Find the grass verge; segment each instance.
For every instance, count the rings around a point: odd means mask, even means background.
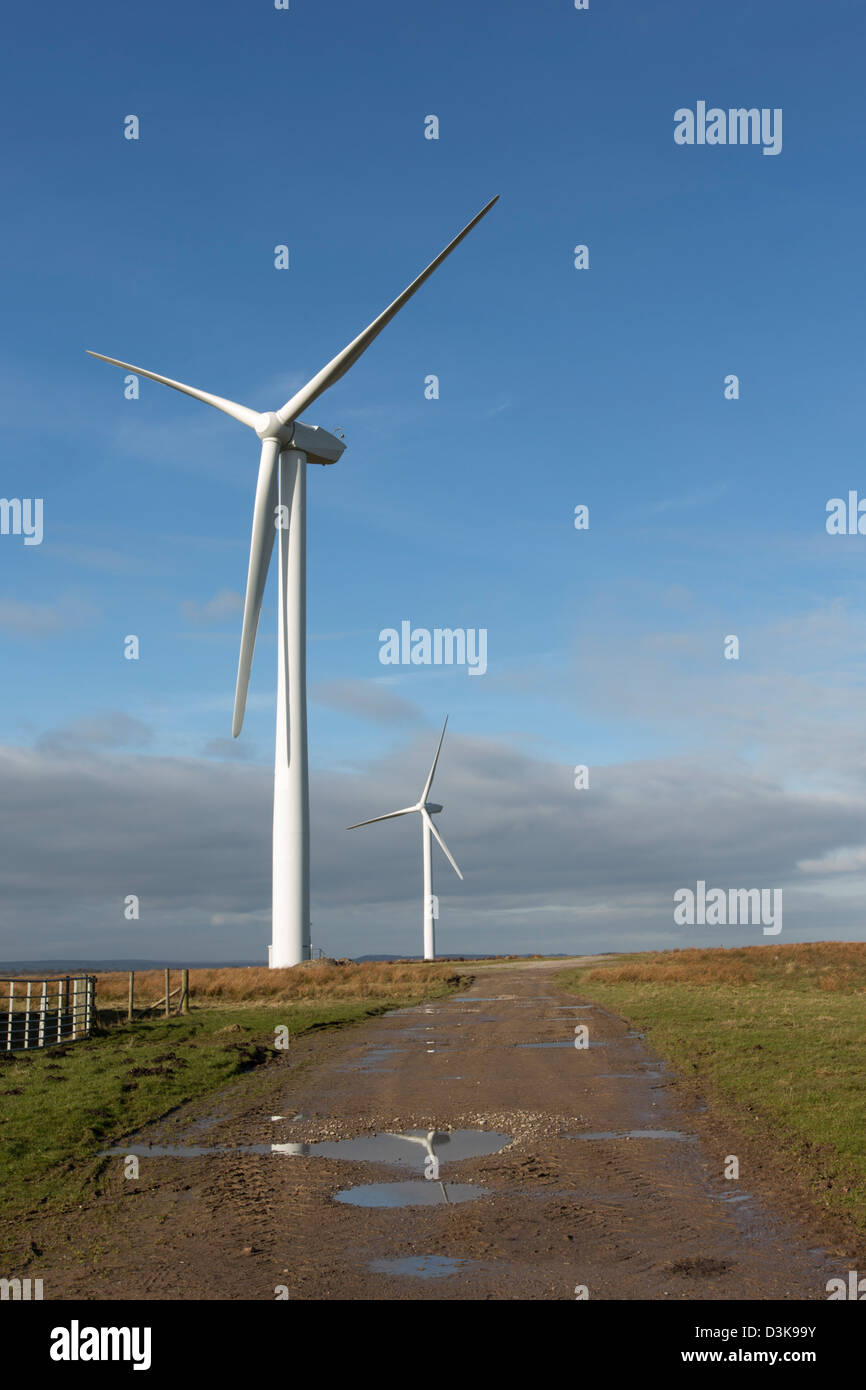
[[[755,1145],[778,1175],[794,1179],[814,1210],[839,1216],[848,1230],[866,1231],[866,1117],[863,1100],[863,1078],[866,1065],[866,945],[859,943],[811,943],[802,945],[664,952],[622,957],[609,964],[565,971],[556,978],[563,987],[607,1006],[647,1033],[648,1043],[674,1065],[681,1076],[698,1084],[715,1111]]]

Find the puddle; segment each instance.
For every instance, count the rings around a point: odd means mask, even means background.
[[[275,1145],[267,1144],[236,1146],[166,1145],[139,1145],[131,1144],[125,1147],[118,1147],[100,1152],[99,1157],[132,1155],[142,1157],[172,1157],[191,1158],[195,1157],[256,1154],[267,1155],[274,1153],[295,1152],[300,1155],[307,1154],[308,1146],[300,1144]]]
[[[718,1194],[712,1194],[715,1200],[721,1201],[733,1204],[752,1200],[752,1194],[735,1191],[733,1192],[726,1192]]]
[[[386,1071],[391,1069],[379,1066],[394,1055],[406,1051],[395,1046],[383,1045],[384,1046],[369,1049],[362,1058],[355,1062],[343,1064],[335,1069],[343,1072],[356,1071],[371,1072],[381,1070]]]
[[[588,1047],[596,1047],[605,1046],[604,1042],[590,1040],[579,1047],[575,1047],[575,1039],[558,1041],[525,1043],[513,1045],[519,1049],[556,1049],[569,1048],[578,1051],[584,1050]]]
[[[200,1118],[193,1121],[185,1127],[184,1131],[186,1135],[197,1136],[203,1134],[228,1118],[228,1114],[212,1114]]]
[[[423,1171],[429,1156],[451,1163],[497,1153],[512,1141],[512,1136],[501,1132],[466,1129],[450,1131],[409,1130],[401,1134],[380,1132],[343,1140],[306,1143],[262,1144],[235,1146],[167,1145],[132,1145],[105,1151],[99,1156],[194,1157],[217,1155],[272,1154],[384,1163],[388,1165],[415,1167]]]
[[[636,1129],[628,1132],[607,1132],[585,1133],[567,1137],[585,1140],[651,1139],[696,1142],[696,1136],[673,1130],[640,1130]]]
[[[370,1261],[368,1265],[370,1272],[427,1279],[451,1276],[463,1271],[467,1266],[478,1262],[432,1255]]]
[[[464,1003],[496,1002],[508,1000],[513,1000],[517,997],[513,995],[507,995],[505,996],[454,996],[451,1002]]]
[[[438,1204],[445,1205],[464,1203],[488,1195],[489,1189],[470,1184],[446,1183],[421,1179],[402,1182],[370,1184],[345,1189],[335,1194],[335,1200],[341,1203],[364,1207],[385,1207],[392,1208]]]

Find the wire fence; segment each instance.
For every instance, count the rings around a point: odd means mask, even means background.
[[[0,980],[0,1051],[9,1052],[42,1048],[91,1036],[95,1018],[95,976],[81,975],[39,980],[16,978]]]

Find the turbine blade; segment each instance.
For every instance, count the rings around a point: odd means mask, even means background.
[[[426,803],[431,788],[444,738],[448,720],[448,715],[446,717],[439,743],[430,772],[424,787],[420,800],[421,805]]]
[[[269,566],[275,539],[275,513],[277,490],[277,466],[281,444],[275,439],[265,439],[262,443],[261,457],[255,497],[250,552],[232,730],[233,737],[237,737],[242,729],[256,635]]]
[[[428,813],[423,809],[422,814],[425,818],[426,823],[442,849],[455,871],[458,877],[463,881],[463,876],[448,848]]]
[[[358,823],[346,828],[352,829],[405,815],[419,810],[419,806],[413,806],[393,812]]]
[[[357,337],[323,368],[276,413],[282,425],[292,421],[326,390],[344,375],[390,321],[445,259],[468,234],[498,200],[498,194],[483,208],[409,286]]]
[[[211,394],[133,365],[86,349],[89,355],[175,389],[224,412],[233,418],[255,430],[260,419],[261,413],[222,397]]]

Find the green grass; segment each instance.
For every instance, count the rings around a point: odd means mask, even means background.
[[[345,1026],[395,1007],[404,1007],[466,987],[466,976],[426,985],[419,991],[381,1001],[345,1001],[203,1009],[168,1019],[135,1022],[59,1049],[26,1053],[0,1059],[0,1184],[3,1224],[32,1210],[54,1211],[86,1200],[99,1167],[98,1151],[185,1102],[205,1096],[273,1058],[288,1054],[274,1050],[275,1027],[286,1024],[291,1038],[318,1028]]]
[[[615,963],[565,971],[556,978],[564,988],[601,1003],[647,1033],[648,1044],[672,1063],[681,1077],[693,1080],[721,1114],[757,1145],[779,1171],[796,1179],[799,1188],[823,1212],[832,1211],[860,1231],[866,1230],[866,1117],[862,1082],[866,1067],[866,950],[858,944],[853,951],[863,954],[862,962],[839,942],[798,947],[661,953],[619,958]]]

